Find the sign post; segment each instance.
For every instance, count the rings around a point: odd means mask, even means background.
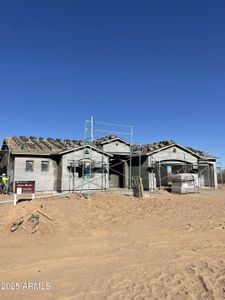
[[[34,200],[35,196],[35,181],[16,181],[15,184],[14,201],[14,205],[16,205],[17,201],[17,195],[20,194],[32,194],[32,200]]]

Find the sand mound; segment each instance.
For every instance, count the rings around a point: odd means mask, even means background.
[[[2,206],[0,212],[1,260],[1,274],[5,281],[14,282],[51,282],[51,289],[43,292],[33,291],[6,291],[3,297],[0,293],[0,299],[55,299],[64,300],[135,299],[197,299],[225,299],[225,230],[225,189],[216,191],[207,191],[191,195],[174,195],[164,192],[151,198],[137,199],[132,197],[95,195],[89,199],[81,199],[75,195],[63,198],[52,198],[19,203],[16,207],[10,206]],[[13,232],[9,231],[14,221],[22,218],[32,228],[34,222],[28,223],[28,218],[32,215],[35,223],[35,215],[39,215],[35,234],[29,234],[21,226]],[[50,219],[37,211],[39,210],[52,218]]]
[[[225,299],[225,265],[224,261],[212,263],[202,260],[196,262],[192,262],[188,264],[183,267],[178,265],[171,265],[165,269],[159,271],[152,275],[152,279],[150,282],[150,291],[149,296],[156,299]]]
[[[129,273],[117,273],[103,282],[102,277],[95,280],[91,287],[91,291],[83,291],[69,298],[74,300],[83,299],[91,299],[95,300],[106,299],[112,300],[123,299],[134,299],[138,300],[145,299],[155,299],[153,300],[170,299],[184,300],[195,299],[205,299],[209,300],[220,299],[225,299],[225,265],[224,261],[210,263],[203,260],[197,260],[199,261],[190,262],[185,265],[170,265],[161,269],[158,269],[151,273],[146,267]]]

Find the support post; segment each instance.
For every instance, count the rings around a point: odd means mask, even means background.
[[[159,172],[159,189],[161,189],[161,165],[160,160],[158,164]]]
[[[211,187],[211,183],[210,172],[210,166],[208,163],[208,187]]]
[[[14,193],[14,207],[17,203],[17,195],[18,194]]]
[[[131,143],[130,148],[130,161],[129,176],[129,183],[130,193],[130,197],[132,194],[132,158],[133,150],[133,146]]]
[[[10,157],[11,153],[10,155],[11,151],[10,153],[10,148],[8,148],[8,152],[7,163],[7,170],[8,184],[8,188],[7,192],[9,192],[11,185],[11,174],[10,161]]]
[[[125,160],[123,164],[124,166],[124,188],[128,188],[129,184],[129,168],[127,160],[126,162]]]
[[[212,166],[213,166],[213,170],[214,182],[214,188],[217,189],[218,185],[217,171],[216,164],[215,162]],[[221,172],[220,172],[221,174],[223,173]],[[221,182],[222,184],[222,181]]]

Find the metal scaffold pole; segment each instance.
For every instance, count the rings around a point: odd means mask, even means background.
[[[141,189],[143,188],[143,184],[141,170],[141,163],[142,147],[140,143],[139,142],[138,156],[138,160],[139,158],[138,163],[138,168],[139,184],[139,195],[141,195]]]
[[[86,149],[87,141],[87,137],[88,127],[87,127],[88,122],[86,119],[85,123],[84,136],[84,146],[83,153],[82,170],[82,187],[81,192],[82,196],[84,194],[84,190],[86,181],[85,175],[86,175],[85,169],[86,165],[85,167],[86,152],[87,148]]]
[[[90,193],[92,189],[100,189],[105,190],[109,185],[106,180],[109,179],[109,173],[111,169],[119,163],[111,165],[108,162],[108,166],[106,165],[105,160],[103,156],[101,161],[93,161],[96,160],[96,156],[93,157],[93,149],[96,145],[95,141],[96,137],[95,135],[101,133],[108,133],[114,135],[128,135],[130,138],[130,152],[128,160],[120,159],[122,164],[123,163],[129,160],[129,172],[128,179],[130,191],[130,195],[132,192],[132,167],[133,145],[133,140],[132,142],[133,134],[133,126],[112,123],[102,122],[96,121],[92,116],[90,119],[85,121],[84,140],[83,162],[82,167],[82,187],[81,194],[84,194],[84,192]],[[120,176],[124,176],[126,179],[126,175],[121,173],[117,170],[113,170]],[[92,176],[100,173],[101,178],[99,180],[99,176]],[[110,131],[107,127],[111,127]],[[93,169],[95,163],[95,169]]]
[[[142,176],[141,171],[141,162],[142,148],[141,144],[139,144],[139,152],[138,150],[139,156],[139,171],[138,169],[139,178],[141,178],[141,174]]]
[[[134,183],[137,188],[137,193],[138,197],[142,197],[143,191],[142,175],[141,170],[141,164],[142,148],[141,143],[137,142],[133,145],[133,149],[132,153],[133,155],[133,152],[136,152],[135,160],[136,170],[138,171],[134,172],[136,175],[137,176],[132,176],[132,188],[133,190],[133,185]],[[130,156],[132,157],[134,155]]]
[[[130,170],[129,175],[129,183],[130,193],[130,197],[132,194],[132,162],[133,150],[133,146],[132,141],[133,143],[132,138],[133,133],[132,131],[134,130],[132,129],[131,128],[132,132],[131,130],[132,135],[131,133],[130,140],[130,167],[129,172]]]
[[[90,137],[90,156],[89,154],[90,160],[89,165],[88,182],[88,189],[90,195],[91,186],[92,170],[93,166],[92,165],[92,153],[94,137],[94,119],[95,118],[91,117],[90,124],[90,132],[91,136]]]

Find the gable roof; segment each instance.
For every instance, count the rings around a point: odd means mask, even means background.
[[[84,147],[85,143],[81,140],[72,140],[66,139],[64,140],[60,139],[36,137],[16,136],[4,138],[4,142],[2,148],[6,145],[10,150],[14,154],[47,155],[51,155],[62,154],[70,151],[74,151],[74,149],[78,149]],[[119,140],[125,143],[127,143],[118,137],[114,136],[109,136],[93,141],[93,147],[97,150],[105,153],[106,154],[103,150],[103,145],[105,142],[109,142],[113,140]]]
[[[84,141],[80,140],[59,139],[49,138],[35,137],[15,136],[5,138],[2,148],[2,150],[5,150],[5,144],[13,154],[40,155],[53,155],[66,153],[70,151],[84,147]],[[172,140],[165,140],[153,143],[141,145],[141,149],[142,155],[149,155],[175,145],[202,159],[216,159],[216,157],[208,154],[205,152],[188,147],[183,146]],[[126,141],[115,135],[111,135],[100,138],[93,141],[93,146],[96,150],[101,151],[106,154],[103,150],[103,146],[107,143],[114,141],[120,141],[130,146],[129,142]],[[140,146],[138,145],[133,145],[134,155],[137,154]]]
[[[115,135],[109,135],[111,136],[106,136],[102,138],[96,139],[94,142],[95,144],[99,146],[100,145],[104,145],[108,143],[114,142],[115,141],[119,141],[129,146],[130,146],[130,143]]]
[[[150,144],[146,144],[142,145],[142,153],[152,153],[156,151],[160,151],[158,150],[161,149],[169,146],[169,147],[176,144],[176,142],[172,140],[162,140],[164,141],[155,142]]]
[[[66,150],[59,153],[57,154],[62,154],[62,155],[67,153],[75,151],[79,151],[80,150],[85,148],[83,147],[90,148],[88,149],[92,148],[94,150],[107,156],[113,156],[113,155],[101,150],[102,149],[97,148],[93,146],[92,147],[89,145],[84,145],[82,146]]]
[[[62,151],[81,146],[80,145],[80,141],[72,140],[65,140],[49,138],[45,139],[40,137],[39,138],[35,137],[15,136],[5,138],[4,143],[9,147],[10,151],[14,154],[38,154],[42,155],[47,154],[56,154]]]
[[[196,156],[201,159],[216,159],[216,157],[209,154],[200,150],[197,150],[193,148],[184,146],[172,140],[167,140],[169,141],[160,141],[156,143],[143,145],[142,148],[142,153],[147,154],[145,155],[150,155],[155,153],[166,149],[171,147],[176,146],[182,149],[187,152],[191,153],[192,155]]]

